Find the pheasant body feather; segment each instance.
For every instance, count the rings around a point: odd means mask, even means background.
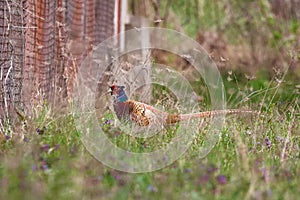
[[[128,100],[127,103],[129,107],[129,109],[131,120],[132,121],[136,122],[139,126],[148,126],[150,123],[153,116],[150,116],[153,114],[147,109],[146,109],[145,105],[142,103],[130,100]]]
[[[156,121],[158,121],[156,115],[150,110],[152,110],[151,106],[148,105],[137,101],[132,100],[128,100],[128,98],[124,90],[123,91],[124,86],[114,86],[114,84],[111,88],[111,94],[115,97],[113,107],[114,105],[114,110],[119,120],[124,121],[131,121],[138,125],[139,126],[148,126],[152,124]]]
[[[258,113],[255,111],[234,109],[222,110],[206,111],[197,113],[185,114],[169,114],[154,107],[141,102],[136,101],[132,100],[128,100],[124,90],[125,86],[119,86],[113,85],[110,89],[111,95],[115,97],[114,102],[114,110],[119,120],[124,121],[130,121],[141,127],[144,127],[154,125],[159,125],[174,124],[182,121],[186,121],[194,119],[208,118],[209,117],[227,114],[246,113]]]

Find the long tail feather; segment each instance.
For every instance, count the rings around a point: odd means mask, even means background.
[[[183,114],[174,114],[168,115],[167,119],[166,120],[167,124],[171,124],[176,123],[181,121],[185,121],[193,119],[209,118],[210,117],[223,115],[228,114],[246,113],[251,114],[257,114],[260,112],[249,110],[231,109],[227,109],[229,110],[222,110],[206,111],[197,113]]]

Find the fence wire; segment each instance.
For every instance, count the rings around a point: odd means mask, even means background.
[[[95,45],[113,35],[114,29],[114,14],[115,0],[59,0],[55,1],[51,0],[0,0],[0,48],[1,52],[0,57],[0,118],[9,118],[14,115],[14,110],[17,109],[25,110],[36,101],[46,100],[51,103],[58,104],[67,99],[68,95],[70,96],[78,68],[84,58],[92,48]]]

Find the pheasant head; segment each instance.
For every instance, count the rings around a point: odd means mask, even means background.
[[[115,102],[125,102],[129,99],[128,98],[124,90],[125,86],[111,85],[113,86],[111,86],[109,91],[111,95],[115,98]]]

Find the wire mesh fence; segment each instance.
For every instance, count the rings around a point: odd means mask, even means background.
[[[78,68],[84,58],[92,48],[92,47],[110,36],[114,33],[114,14],[115,0],[41,0],[0,0],[0,48],[1,52],[0,57],[0,118],[5,119],[14,118],[16,115],[15,111],[29,108],[34,102],[47,101],[54,104],[59,104],[67,99],[71,92]]]
[[[24,1],[12,1],[4,0],[0,2],[0,44],[0,48],[1,52],[0,57],[0,102],[1,106],[0,109],[1,115],[5,117],[9,117],[9,114],[13,107],[20,106],[21,102],[22,79],[22,75],[24,64],[25,40],[25,26],[26,12],[25,14],[26,2]]]

